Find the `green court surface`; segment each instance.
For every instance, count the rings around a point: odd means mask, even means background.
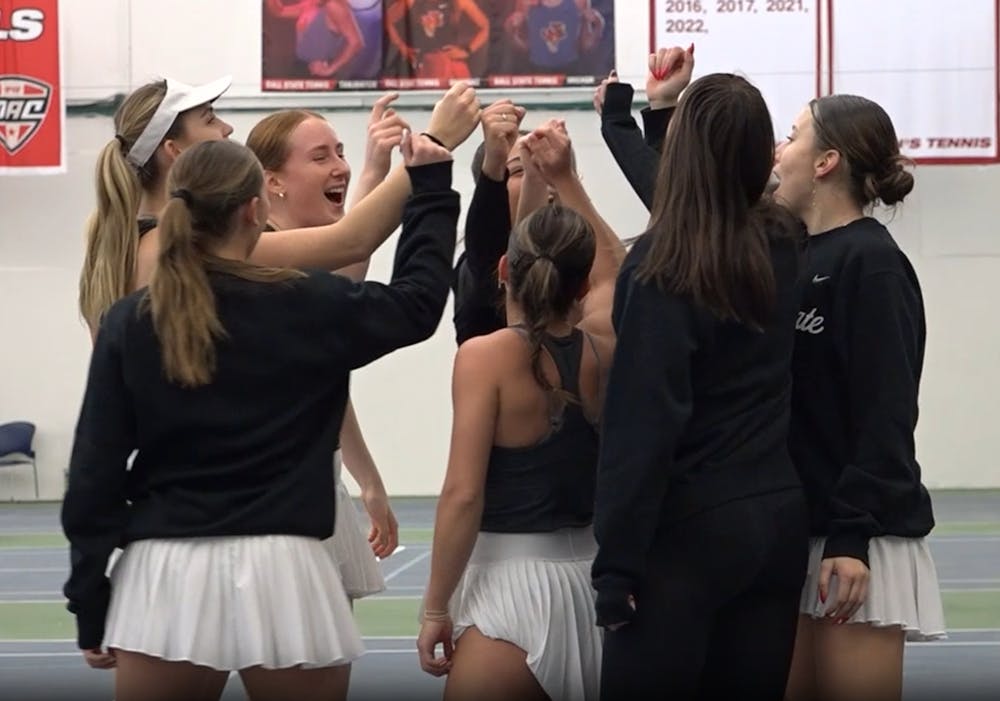
[[[76,636],[74,619],[62,602],[0,602],[0,640],[49,640],[72,639]],[[415,637],[418,631],[418,610],[420,601],[418,597],[396,598],[383,598],[377,599],[367,599],[355,603],[355,613],[361,633],[367,637],[400,636]]]
[[[62,602],[0,602],[0,640],[47,640],[70,639],[75,637],[74,621]],[[419,597],[378,597],[355,602],[355,613],[362,635],[366,637],[414,637],[418,631]],[[947,626],[951,629],[1000,629],[1000,590],[950,592],[943,593]]]

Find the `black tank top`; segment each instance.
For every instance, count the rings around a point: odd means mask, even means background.
[[[545,336],[542,342],[558,369],[562,389],[574,397],[575,401],[567,403],[560,416],[553,418],[551,433],[533,446],[515,448],[494,446],[491,451],[486,478],[484,508],[480,530],[488,532],[519,533],[547,532],[566,527],[582,527],[592,524],[598,453],[598,431],[587,419],[579,402],[579,382],[584,336],[581,330],[575,328],[570,335],[563,337]]]

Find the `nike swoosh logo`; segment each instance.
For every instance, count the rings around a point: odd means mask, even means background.
[[[813,284],[818,284],[827,280],[831,277],[829,276],[821,276],[817,274],[816,276],[815,274],[812,280]]]

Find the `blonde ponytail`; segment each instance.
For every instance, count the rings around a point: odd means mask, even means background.
[[[147,126],[166,93],[166,81],[156,81],[137,88],[121,104],[114,117],[116,136],[99,153],[96,168],[97,208],[88,221],[86,232],[86,252],[79,283],[79,305],[81,314],[94,335],[103,316],[112,304],[133,291],[138,251],[139,232],[137,219],[143,191],[158,187],[162,182],[155,157],[137,168],[126,160],[126,154]],[[174,122],[167,134],[175,137],[180,131],[179,122]]]
[[[86,236],[86,252],[79,283],[79,305],[82,316],[95,335],[103,315],[112,304],[132,291],[138,247],[139,234],[137,220],[141,191],[137,175],[125,159],[121,142],[115,138],[99,153],[96,170],[97,208],[88,221]]]

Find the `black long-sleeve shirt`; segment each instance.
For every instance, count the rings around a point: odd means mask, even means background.
[[[633,87],[627,83],[609,83],[606,89],[605,99],[601,114],[601,133],[609,149],[626,178],[647,209],[651,209],[659,170],[659,163],[667,128],[675,108],[653,109],[646,107],[640,112],[645,126],[640,130],[632,115]]]
[[[613,311],[617,341],[604,405],[594,529],[600,547],[592,571],[600,615],[605,601],[612,606],[637,590],[658,532],[682,519],[734,499],[799,487],[799,481],[790,459],[787,443],[791,387],[791,361],[795,319],[799,301],[799,247],[792,239],[777,237],[770,246],[777,293],[773,313],[762,333],[736,322],[724,322],[686,297],[665,292],[654,282],[639,282],[635,272],[650,247],[645,235],[628,254],[617,281]]]
[[[166,380],[151,315],[140,306],[145,291],[136,292],[110,308],[96,340],[71,458],[68,489],[62,507],[62,525],[70,543],[72,571],[64,589],[70,611],[76,614],[80,648],[100,646],[111,588],[104,571],[112,549],[140,539],[275,534],[329,537],[334,529],[333,474],[330,466],[347,400],[349,372],[399,348],[429,338],[437,327],[446,303],[459,207],[458,195],[451,190],[451,163],[410,168],[414,193],[406,205],[391,283],[353,283],[346,278],[319,271],[286,283],[258,283],[218,272],[209,275],[225,338],[216,342],[216,368],[211,384],[189,390]],[[130,471],[125,464],[133,449],[139,450]]]
[[[500,302],[496,273],[499,260],[507,248],[511,226],[506,172],[503,181],[496,181],[482,173],[478,179],[466,218],[465,235],[465,249],[455,265],[453,286],[455,297],[454,326],[458,345],[473,337],[489,334],[504,327],[506,323]]]
[[[802,304],[797,321],[790,448],[809,500],[812,534],[827,536],[824,557],[850,556],[867,562],[868,539],[883,535],[918,537],[929,533],[934,524],[930,497],[921,482],[920,468],[915,456],[914,432],[918,414],[918,392],[923,361],[926,330],[921,290],[913,267],[882,224],[868,217],[810,238]]]

